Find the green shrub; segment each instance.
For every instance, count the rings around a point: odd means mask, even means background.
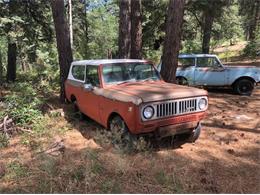
[[[255,57],[257,56],[257,52],[260,52],[260,40],[258,41],[252,41],[247,44],[243,51],[243,54],[248,57]]]

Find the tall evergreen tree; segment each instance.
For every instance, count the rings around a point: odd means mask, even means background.
[[[131,53],[130,57],[133,59],[141,59],[142,57],[142,17],[141,0],[132,0],[131,3]]]
[[[0,48],[0,87],[3,83],[3,70],[2,57],[2,53]]]
[[[52,10],[54,23],[55,24],[56,38],[59,57],[60,75],[60,100],[61,102],[65,102],[65,81],[69,72],[70,65],[73,59],[70,41],[70,36],[67,22],[65,16],[64,0],[52,0],[51,3]]]
[[[260,0],[239,0],[240,9],[240,13],[244,20],[244,26],[246,35],[246,39],[250,41],[254,41],[255,37],[256,37],[257,29],[260,25]]]
[[[131,4],[130,0],[120,0],[119,3],[119,7],[120,11],[119,16],[119,40],[118,38],[119,53],[118,57],[121,58],[130,58],[131,42],[131,22],[130,18],[131,8],[130,9]]]
[[[175,74],[176,76],[176,71],[178,64],[178,57],[180,48],[182,32],[182,26],[183,22],[184,10],[185,0],[171,0],[169,1],[168,10],[166,28],[166,36],[164,41],[164,45],[162,59],[162,68],[161,72],[163,79],[167,82],[169,82],[174,83],[176,79]]]

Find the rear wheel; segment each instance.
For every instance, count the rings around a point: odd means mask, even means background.
[[[77,101],[77,99],[75,99],[71,102],[73,103],[73,107],[75,114],[76,118],[80,118],[78,119],[82,120],[84,119],[84,114],[80,111]]]
[[[234,90],[237,94],[242,95],[251,95],[254,88],[254,82],[250,81],[252,80],[246,79],[241,79],[237,81],[236,82],[234,85]]]
[[[133,149],[134,142],[135,138],[129,131],[123,119],[119,116],[116,116],[111,119],[109,124],[109,128],[111,131],[113,136],[113,140],[114,144],[116,144],[120,146],[121,148],[126,149]]]

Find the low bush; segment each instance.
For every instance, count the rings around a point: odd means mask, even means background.
[[[255,56],[260,55],[260,40],[258,41],[252,41],[247,44],[243,51],[243,54],[247,57],[257,57]]]

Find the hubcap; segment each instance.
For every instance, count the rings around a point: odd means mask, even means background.
[[[251,89],[251,85],[248,83],[244,83],[240,85],[239,90],[241,93],[246,93],[250,91]]]

